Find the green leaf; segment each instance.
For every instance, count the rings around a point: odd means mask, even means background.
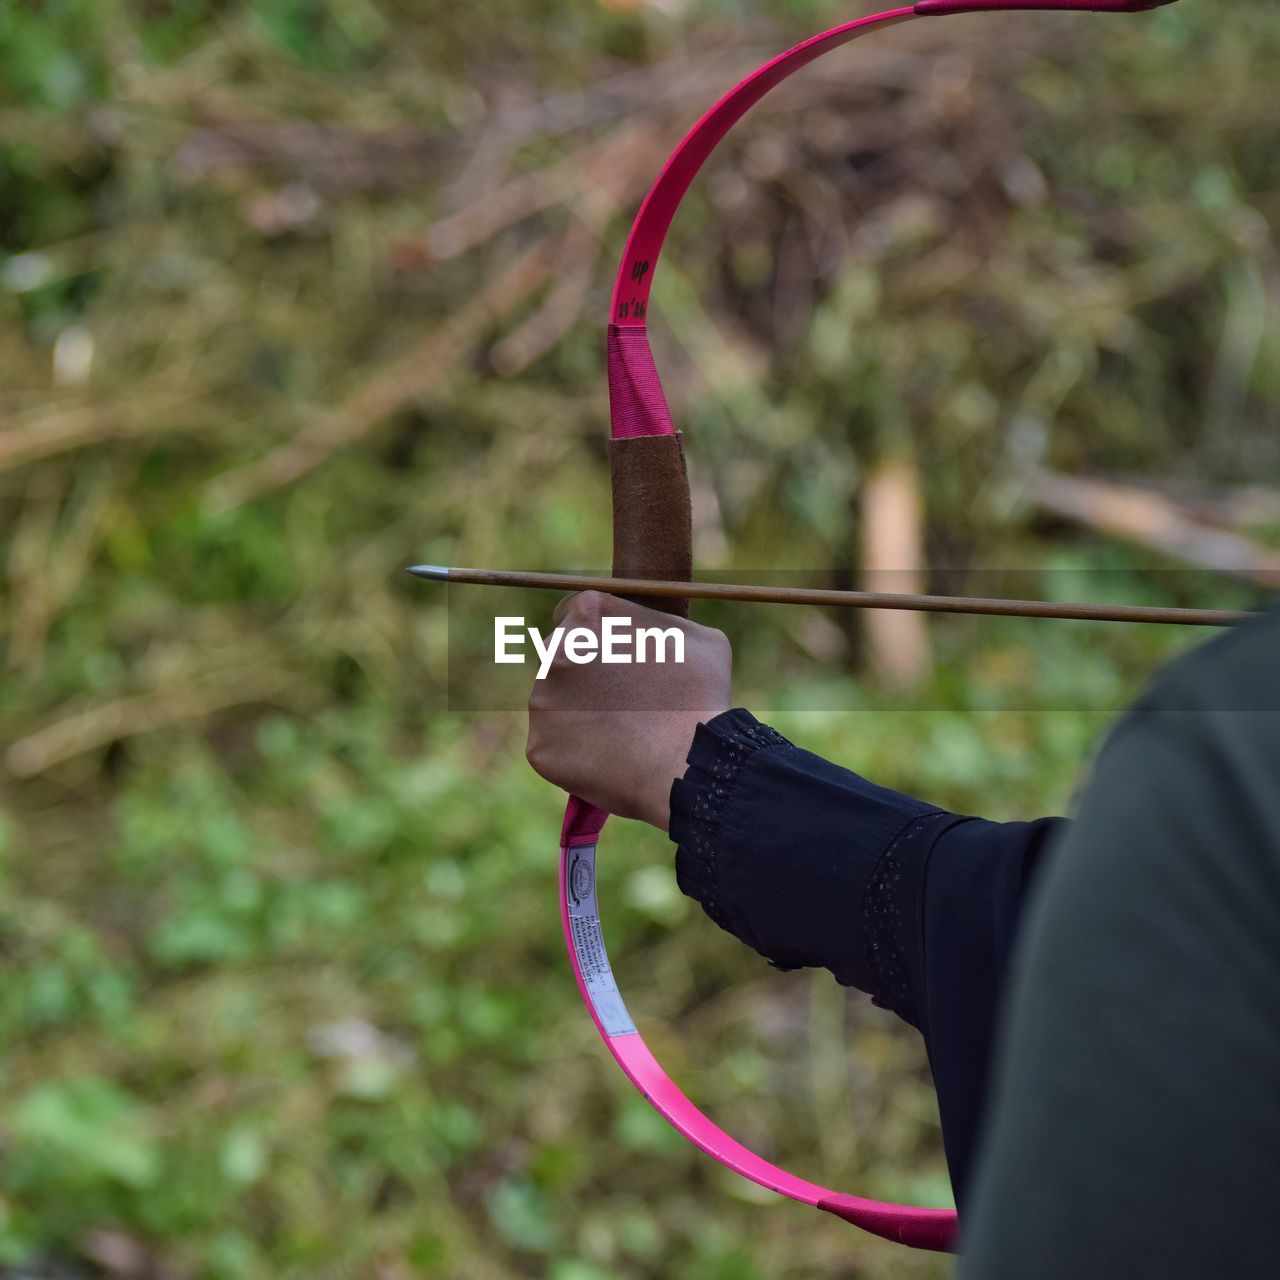
[[[11,1112],[10,1128],[15,1144],[64,1160],[86,1173],[97,1174],[135,1188],[153,1187],[160,1175],[159,1151],[148,1129],[145,1113],[137,1100],[114,1083],[93,1076],[39,1086],[20,1099]]]

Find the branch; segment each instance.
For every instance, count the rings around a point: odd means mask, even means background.
[[[36,461],[85,446],[111,440],[129,439],[151,433],[188,429],[190,425],[175,421],[174,410],[208,394],[208,387],[200,386],[177,390],[165,389],[148,395],[146,388],[140,388],[125,402],[105,405],[74,404],[27,416],[16,424],[0,430],[0,473]]]
[[[200,719],[229,707],[270,700],[298,682],[292,673],[251,674],[237,683],[208,688],[187,688],[157,691],[119,698],[65,714],[10,745],[4,760],[13,777],[29,778],[82,754],[127,737],[134,737],[187,720]]]
[[[1241,535],[1217,529],[1195,520],[1171,498],[1148,490],[1040,470],[1029,475],[1026,492],[1035,503],[1059,516],[1159,552],[1194,566],[1223,572],[1269,587],[1280,586],[1280,553]]]
[[[328,459],[332,454],[368,433],[408,402],[427,393],[453,373],[470,347],[496,320],[514,310],[549,277],[553,260],[548,245],[541,241],[526,250],[501,271],[449,322],[427,334],[415,347],[388,362],[351,395],[339,409],[324,416],[316,426],[306,429],[252,462],[221,475],[206,488],[207,501],[212,511],[223,513],[289,485]]]

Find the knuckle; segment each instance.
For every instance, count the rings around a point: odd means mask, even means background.
[[[600,591],[591,590],[580,593],[576,598],[576,606],[574,611],[577,619],[583,625],[591,626],[598,623],[606,612],[606,601],[613,599]]]
[[[708,654],[717,659],[724,659],[732,656],[732,647],[727,635],[719,629],[693,624],[689,624],[696,627],[695,635],[699,642],[705,645]]]

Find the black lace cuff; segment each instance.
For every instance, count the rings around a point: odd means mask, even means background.
[[[700,902],[709,917],[727,931],[741,937],[731,924],[721,895],[718,844],[724,807],[733,793],[742,767],[756,752],[791,745],[780,733],[758,722],[745,710],[733,710],[697,726],[687,760],[687,774],[673,782],[670,797],[670,838],[677,843],[676,865],[677,881],[682,892]]]
[[[670,836],[677,844],[677,883],[719,925],[780,968],[826,967],[845,985],[858,987],[911,1021],[917,1022],[923,960],[922,893],[926,857],[941,829],[959,820],[954,815],[879,786],[797,747],[740,708],[698,727],[688,758],[688,771],[672,786]]]

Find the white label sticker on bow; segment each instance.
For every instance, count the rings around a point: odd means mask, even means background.
[[[596,846],[570,849],[565,888],[572,942],[579,970],[592,1007],[608,1036],[635,1034],[636,1029],[629,1015],[612,973],[601,929],[597,903],[595,869]]]

